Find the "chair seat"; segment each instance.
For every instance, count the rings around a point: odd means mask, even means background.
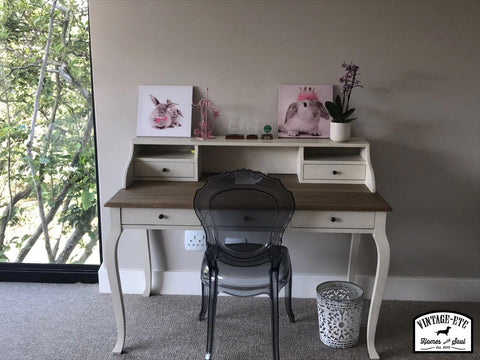
[[[241,267],[224,263],[217,260],[218,272],[218,288],[219,292],[224,292],[232,295],[241,296],[251,296],[269,292],[270,284],[270,273],[271,263],[269,262],[254,266],[247,266]],[[279,288],[283,287],[289,279],[290,273],[290,261],[287,247],[282,246],[281,251],[283,256],[279,268]],[[201,278],[203,283],[207,285],[209,280],[208,277],[208,262],[205,256],[202,265]]]

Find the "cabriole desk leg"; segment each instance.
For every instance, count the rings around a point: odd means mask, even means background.
[[[125,323],[125,314],[123,297],[119,274],[117,250],[118,246],[118,242],[122,231],[121,225],[120,208],[110,208],[110,228],[104,244],[105,248],[104,252],[106,269],[108,276],[111,291],[111,295],[115,314],[117,329],[117,341],[112,352],[119,354],[122,352],[125,340],[125,332],[126,328]]]
[[[347,276],[347,281],[352,282],[354,282],[356,273],[358,266],[358,257],[359,249],[360,245],[361,235],[360,233],[352,233],[351,238],[350,252]]]
[[[149,231],[147,228],[144,233],[145,237],[143,242],[144,246],[145,247],[143,252],[144,254],[144,259],[143,263],[144,265],[145,287],[143,294],[144,297],[149,297],[151,292],[152,276],[151,261],[150,242],[149,235]]]
[[[373,234],[377,250],[377,262],[376,273],[367,325],[367,346],[370,359],[380,359],[375,347],[375,336],[379,313],[382,301],[385,286],[387,278],[390,259],[390,249],[385,229],[386,221],[386,212],[377,212],[375,215],[375,228]]]

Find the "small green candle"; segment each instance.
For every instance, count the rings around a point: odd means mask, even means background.
[[[268,140],[269,140],[273,139],[273,135],[269,133],[272,131],[272,128],[269,124],[265,125],[263,129],[264,133],[263,135],[262,133],[261,139]]]

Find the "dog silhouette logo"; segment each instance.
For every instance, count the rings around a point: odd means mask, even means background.
[[[449,326],[447,326],[447,328],[443,330],[440,330],[436,331],[437,336],[441,334],[446,334],[444,335],[448,336],[449,330],[452,328]]]
[[[413,319],[414,343],[414,353],[424,352],[429,353],[460,353],[464,352],[469,353],[473,353],[473,345],[472,341],[473,333],[473,319],[468,315],[452,311],[436,311],[420,314]]]

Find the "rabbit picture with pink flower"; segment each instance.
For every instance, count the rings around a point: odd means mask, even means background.
[[[137,136],[164,136],[187,137],[191,137],[191,105],[192,101],[193,87],[189,86],[140,86],[139,97],[139,106],[137,120]]]

